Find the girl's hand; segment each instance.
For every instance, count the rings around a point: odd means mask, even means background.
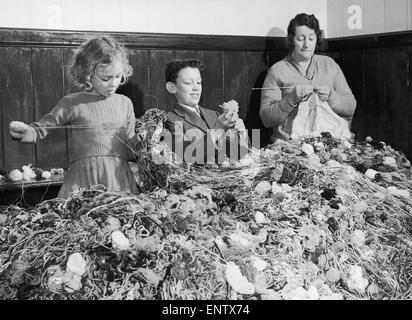
[[[331,89],[328,86],[324,85],[323,86],[319,86],[314,88],[313,91],[317,93],[319,97],[322,101],[328,101],[330,97],[331,93]]]
[[[157,124],[155,131],[154,131],[151,139],[152,143],[154,141],[158,141],[160,138],[160,136],[163,131],[163,127],[162,123],[158,123],[160,124]]]
[[[142,140],[139,134],[136,134],[128,141],[128,145],[132,147],[133,149],[139,142],[143,141]]]
[[[9,125],[9,134],[13,140],[19,141],[23,139],[28,132],[29,130],[29,126],[22,122],[18,121],[11,121]]]

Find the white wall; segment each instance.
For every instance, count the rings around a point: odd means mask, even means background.
[[[368,34],[395,32],[399,31],[412,30],[412,0],[327,0],[328,37],[337,37]]]
[[[322,27],[327,34],[327,0],[177,0],[0,0],[0,27],[76,30],[120,31],[166,33],[211,34],[229,35],[274,36],[284,36],[288,23],[299,12],[314,13],[320,21]]]
[[[299,12],[314,13],[318,18],[327,38],[398,31],[412,30],[412,0],[0,0],[0,27],[48,29],[146,32],[165,33],[218,34],[224,35],[285,36],[288,21]],[[357,8],[357,13],[352,9]]]

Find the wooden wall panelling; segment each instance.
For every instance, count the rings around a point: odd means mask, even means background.
[[[253,107],[259,109],[257,105],[260,104],[260,91],[253,91],[252,88],[261,88],[267,73],[266,58],[265,52],[259,52],[249,51],[245,53],[245,60],[246,64],[245,68],[246,72],[246,86],[249,90],[247,93],[247,99],[248,109],[249,111],[252,103]]]
[[[6,122],[7,117],[5,117],[5,114],[6,110],[4,105],[3,104],[3,98],[2,100],[0,96],[0,148],[0,175],[2,175],[6,172],[3,172],[5,167],[4,165],[5,163],[4,139],[3,128]],[[5,86],[3,83],[4,80],[2,75],[0,73],[0,90],[4,90]],[[0,55],[2,49],[0,47]]]
[[[64,75],[63,79],[64,83],[64,95],[75,92],[80,91],[82,89],[78,87],[72,83],[68,76],[67,69],[67,68],[71,62],[72,56],[73,58],[75,48],[68,47],[70,48],[63,48],[63,59]]]
[[[365,131],[366,122],[365,124],[366,116],[365,112],[364,91],[364,77],[363,50],[350,50],[341,53],[341,58],[337,62],[340,66],[344,74],[348,84],[351,90],[355,97],[357,104],[354,116],[353,115],[351,126],[351,131],[356,134],[356,138],[362,139],[369,134]]]
[[[63,96],[64,88],[63,75],[64,77],[63,66],[63,53],[62,49],[56,48],[32,48],[33,77],[34,95],[34,106],[35,110],[34,117],[36,121],[38,120],[52,109]],[[68,166],[67,148],[66,143],[67,139],[66,134],[66,129],[55,129],[50,131],[48,136],[44,139],[37,142],[36,154],[37,164],[40,168],[47,169]]]
[[[250,88],[247,88],[247,64],[245,54],[245,52],[237,52],[225,51],[223,55],[224,63],[224,68],[223,72],[224,76],[224,101],[228,101],[233,99],[237,101],[239,105],[239,116],[243,119],[246,117],[248,104],[248,95],[250,92]]]
[[[385,64],[385,76],[385,114],[387,123],[388,137],[388,143],[397,150],[401,150],[406,154],[410,154],[408,146],[408,124],[409,104],[408,97],[409,93],[408,86],[408,71],[409,67],[408,62],[408,47],[401,48],[393,48],[385,49],[383,52]]]
[[[248,36],[220,35],[180,34],[166,34],[146,33],[124,32],[104,32],[112,36],[121,43],[130,48],[149,49],[164,49],[169,50],[173,48],[183,50],[238,50],[238,51],[275,49],[284,46],[284,38],[271,38],[268,45],[265,37]],[[5,46],[43,46],[50,47],[55,46],[76,47],[85,41],[90,36],[99,35],[103,32],[92,31],[68,31],[46,30],[36,30],[18,29],[0,28],[0,43]]]
[[[366,36],[356,36],[338,39],[331,39],[327,41],[328,48],[327,52],[341,52],[349,50],[371,49],[378,48],[396,47],[407,46],[412,45],[412,31],[405,31],[403,32],[398,32],[390,34],[378,34]]]
[[[274,64],[279,61],[280,61],[286,57],[288,55],[289,51],[281,50],[274,50],[276,51],[272,51],[266,52],[266,64],[268,68],[269,68]]]
[[[74,54],[74,49],[76,48],[64,48],[62,49],[63,53],[63,66],[64,70],[63,79],[64,96],[70,93],[81,91],[81,88],[80,88],[73,84],[68,75],[67,70],[68,65],[71,63],[71,60]],[[66,145],[68,157],[69,161],[73,148],[71,136],[71,132],[70,130],[66,130],[67,140]]]
[[[407,84],[408,96],[408,117],[407,115],[408,123],[408,127],[407,131],[409,140],[408,143],[409,144],[408,151],[408,158],[412,160],[412,109],[412,57],[412,46],[408,46],[408,62],[409,66],[408,71],[408,80],[409,80]]]
[[[272,133],[272,129],[264,127],[259,116],[261,96],[261,90],[252,90],[252,88],[263,88],[263,83],[267,74],[267,55],[265,51],[252,52],[246,52],[246,74],[247,78],[246,83],[247,83],[246,87],[249,89],[247,93],[247,112],[244,120],[245,126],[249,129],[259,129],[260,130],[261,146],[264,146],[270,143],[270,136]],[[251,130],[249,130],[249,135],[251,138]]]
[[[223,53],[218,51],[201,51],[199,57],[204,68],[202,72],[202,96],[200,104],[204,107],[215,110],[218,110],[218,106],[224,101],[223,86]]]
[[[146,110],[151,104],[149,90],[149,54],[148,50],[143,50],[131,49],[129,53],[129,63],[133,68],[133,72],[132,76],[128,79],[127,83],[123,85],[118,88],[117,93],[126,95],[130,98],[133,104],[136,118],[142,116]]]
[[[175,52],[172,50],[150,50],[149,57],[149,66],[150,88],[150,107],[158,108],[167,111],[171,109],[176,102],[175,97],[166,90],[165,85],[166,84],[165,77],[165,72],[166,64],[175,57]]]
[[[35,163],[35,145],[19,144],[11,139],[8,134],[9,121],[13,120],[22,121],[26,123],[32,123],[34,114],[33,105],[33,92],[31,74],[31,56],[30,49],[26,48],[10,47],[8,48],[0,47],[0,72],[1,81],[0,96],[2,108],[2,124],[1,133],[3,142],[4,152],[3,159],[4,157],[3,169],[8,170],[20,167],[29,163]]]
[[[286,57],[289,53],[289,49],[287,46],[287,42],[285,38],[281,40],[273,41],[275,40],[270,38],[266,40],[266,49],[264,54],[266,58],[266,67],[268,71],[276,62],[280,61]],[[261,139],[261,146],[265,146],[271,142],[270,139],[273,130],[270,128],[264,128],[262,124]],[[260,102],[260,94],[258,94],[259,100]],[[250,127],[247,125],[248,129]],[[264,82],[264,77],[263,80]],[[263,86],[263,81],[262,84]]]
[[[200,59],[200,52],[196,50],[176,50],[175,53],[175,58],[178,59]]]
[[[402,151],[411,159],[412,155],[412,131],[409,125],[412,121],[409,110],[412,105],[412,92],[411,88],[412,60],[412,31],[389,34],[381,34],[328,40],[328,52],[340,52],[343,57],[343,65],[345,75],[358,101],[358,105],[352,125],[352,129],[361,139],[369,135],[377,139],[382,140]],[[362,102],[359,102],[357,91],[360,87],[362,81]],[[363,73],[357,66],[360,62],[363,66]],[[353,87],[350,82],[355,83]]]
[[[334,59],[341,69],[351,90],[355,97],[357,104],[354,116],[353,116],[351,124],[351,132],[355,133],[357,139],[362,139],[369,134],[365,131],[368,125],[368,121],[367,117],[368,113],[365,104],[364,94],[365,90],[364,83],[364,74],[363,53],[363,49],[358,50],[351,50],[339,52],[328,52],[327,55]]]
[[[343,61],[343,54],[342,52],[338,52],[334,51],[335,52],[328,52],[327,55],[333,59],[340,67],[342,67]]]
[[[365,80],[365,99],[363,107],[366,116],[364,122],[365,134],[379,140],[386,140],[388,136],[387,128],[388,128],[387,118],[385,114],[385,93],[384,86],[385,88],[384,69],[385,65],[384,61],[384,57],[381,49],[364,50],[364,63],[365,70],[364,74]]]

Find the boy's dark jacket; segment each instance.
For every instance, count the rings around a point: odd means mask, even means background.
[[[225,155],[230,156],[229,139],[226,139],[226,148],[216,148],[211,137],[209,129],[213,129],[219,116],[218,112],[207,108],[199,107],[201,117],[195,113],[190,111],[178,104],[176,104],[172,111],[168,112],[165,127],[172,135],[172,149],[179,157],[179,146],[181,151],[183,151],[190,145],[191,150],[203,150],[202,154],[193,153],[193,157],[189,159],[184,159],[185,162],[202,164],[209,163],[222,163],[225,159]],[[196,132],[196,138],[195,142],[185,139],[184,135],[190,130],[190,133]],[[247,153],[247,146],[240,144],[240,149],[238,153],[237,160]]]

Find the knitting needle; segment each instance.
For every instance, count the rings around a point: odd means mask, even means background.
[[[254,90],[268,90],[283,89],[292,89],[295,87],[274,87],[270,88],[271,87],[267,88],[252,88],[252,92]]]

